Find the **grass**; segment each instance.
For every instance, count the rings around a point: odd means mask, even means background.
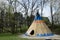
[[[12,35],[12,34],[3,33],[1,34],[0,35],[0,40],[29,40],[27,39],[26,39],[18,37],[18,35],[16,34]]]

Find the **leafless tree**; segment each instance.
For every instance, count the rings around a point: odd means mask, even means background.
[[[52,27],[54,24],[53,16],[53,12],[55,9],[55,14],[59,9],[60,11],[60,5],[59,7],[60,1],[58,0],[51,0],[53,1],[50,0],[50,7],[51,17]],[[58,3],[58,4],[57,5],[57,3]],[[57,14],[57,16],[58,16],[58,15]],[[58,22],[58,19],[57,20]]]
[[[43,14],[43,10],[48,0],[41,0],[40,4],[42,5],[40,5],[41,9],[41,17]]]
[[[32,14],[38,9],[39,5],[38,1],[36,0],[25,0],[27,1],[23,0],[20,2],[18,1],[22,7],[23,8],[24,8],[25,12],[24,10],[26,17],[29,13],[27,12],[30,10],[31,15]],[[35,7],[35,8],[34,9],[34,7]]]

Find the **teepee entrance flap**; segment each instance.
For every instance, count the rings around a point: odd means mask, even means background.
[[[34,34],[34,30],[33,29],[30,33],[32,36]]]

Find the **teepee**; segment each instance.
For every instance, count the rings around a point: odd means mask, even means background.
[[[42,19],[42,16],[41,18],[38,12],[37,13],[34,19],[34,20],[29,28],[25,34],[25,35],[30,36],[40,36],[38,37],[43,36],[52,36],[53,35],[51,31]]]

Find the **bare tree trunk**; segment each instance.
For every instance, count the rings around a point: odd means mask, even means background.
[[[51,22],[52,26],[51,24],[52,28],[54,24],[53,18],[53,14],[52,3],[50,5],[51,17]]]
[[[43,14],[43,12],[42,14],[43,10],[43,7],[41,5],[41,18]]]
[[[14,12],[17,12],[16,7],[16,1],[18,0],[15,0],[15,8]]]
[[[41,2],[41,18],[43,14],[43,9],[44,3],[43,5],[43,0]]]

